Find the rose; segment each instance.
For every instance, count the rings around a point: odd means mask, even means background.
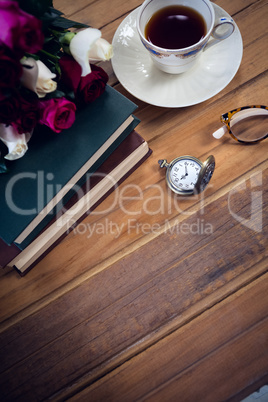
[[[4,157],[5,159],[12,160],[18,159],[22,157],[26,152],[28,148],[27,143],[31,136],[31,133],[19,134],[16,130],[11,124],[7,126],[3,124],[0,124],[0,138],[2,141],[7,147],[9,152]]]
[[[29,91],[25,91],[18,95],[20,106],[19,115],[17,119],[15,119],[12,123],[15,128],[19,134],[28,133],[32,131],[38,122],[40,118],[40,110],[39,106],[38,97],[35,93]]]
[[[91,103],[96,99],[104,92],[106,84],[108,80],[108,76],[104,70],[97,66],[91,65],[92,72],[86,76],[81,78],[76,94],[77,98],[82,102],[87,103]]]
[[[36,87],[38,75],[38,66],[36,60],[35,60],[31,57],[27,58],[25,57],[21,60],[21,64],[23,68],[23,72],[20,81],[21,85],[25,88],[26,88],[35,93],[37,93]]]
[[[23,74],[21,78],[21,84],[25,87],[37,94],[39,98],[43,98],[48,93],[55,91],[57,87],[57,83],[51,79],[56,77],[56,74],[52,73],[46,66],[43,62],[39,60],[35,61],[33,58],[29,57],[30,58],[25,58],[21,61],[23,68]]]
[[[89,54],[90,50],[93,45],[101,36],[101,31],[93,28],[89,28],[78,32],[73,38],[70,43],[70,52],[73,57],[76,61],[81,67],[82,71],[81,76],[85,76],[91,72],[89,60]]]
[[[16,130],[19,134],[30,132],[36,125],[40,118],[40,112],[37,95],[35,93],[28,91],[23,91],[19,92],[14,89],[8,89],[5,95],[0,102],[0,123],[7,125],[12,124]]]
[[[81,66],[71,57],[66,55],[61,58],[59,63],[60,65],[62,75],[61,78],[63,83],[72,90],[74,91],[77,103],[88,103],[92,102],[104,92],[106,83],[108,82],[108,76],[105,71],[101,68],[97,66],[91,65],[92,71],[86,77],[81,77]]]
[[[76,93],[78,87],[80,82],[81,76],[81,71],[82,71],[80,66],[72,57],[67,55],[63,55],[59,61],[59,65],[61,70],[61,73],[60,82],[65,86]]]
[[[43,44],[44,37],[42,31],[42,22],[33,16],[26,13],[20,10],[20,31],[17,46],[22,49],[26,52],[31,53],[35,53],[41,49]]]
[[[43,41],[43,35],[41,31],[41,21],[20,9],[17,1],[1,0],[0,3],[0,24],[1,28],[0,33],[0,43],[5,45],[17,53],[19,58],[23,56],[24,52],[35,53],[41,49]]]
[[[41,117],[39,123],[46,125],[55,132],[59,133],[64,129],[71,127],[75,120],[75,114],[76,108],[75,104],[71,102],[64,98],[53,98],[49,100],[45,100],[40,102]]]
[[[1,123],[9,125],[19,117],[20,105],[20,100],[19,93],[14,89],[9,88],[5,89],[2,89],[1,93],[0,94],[0,123]]]
[[[37,61],[38,69],[38,75],[36,87],[36,91],[38,95],[39,99],[45,97],[47,93],[50,93],[56,90],[57,86],[56,82],[52,80],[52,78],[56,78],[56,74],[52,73],[44,63],[40,60]]]
[[[69,49],[71,54],[81,67],[82,69],[82,76],[88,75],[91,71],[90,64],[90,60],[95,61],[102,61],[109,60],[113,55],[112,45],[111,45],[105,40],[101,38],[101,31],[97,29],[93,28],[88,28],[78,32],[71,40]]]
[[[15,87],[19,81],[20,78],[22,74],[22,67],[20,63],[16,58],[11,50],[5,46],[1,46],[3,47],[0,47],[0,89],[1,91],[1,87]]]
[[[113,48],[111,44],[103,38],[99,38],[93,45],[90,50],[88,54],[88,57],[90,61],[95,61],[93,62],[110,60],[113,56]]]

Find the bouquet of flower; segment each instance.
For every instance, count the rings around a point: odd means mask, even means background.
[[[92,102],[104,92],[108,77],[105,71],[94,63],[103,60],[109,60],[112,56],[112,47],[106,40],[102,38],[99,30],[64,18],[61,12],[54,8],[52,0],[0,0],[0,138],[5,145],[1,155],[0,166],[0,173],[7,170],[3,159],[13,160],[22,157],[28,149],[27,144],[37,124],[46,125],[57,134],[64,129],[68,128],[74,123],[77,109],[84,105]]]

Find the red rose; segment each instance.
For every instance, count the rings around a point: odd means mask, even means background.
[[[1,0],[0,3],[0,24],[1,28],[0,33],[0,44],[4,44],[11,49],[17,52],[20,57],[24,54],[24,52],[34,53],[41,49],[43,42],[43,35],[41,31],[41,21],[20,9],[17,1]]]
[[[5,96],[0,97],[0,122],[7,125],[12,124],[16,130],[19,134],[31,132],[30,131],[34,128],[38,122],[40,118],[40,113],[38,96],[34,92],[26,91],[21,94],[17,91],[13,89],[6,89]]]
[[[59,133],[64,129],[71,127],[75,120],[75,114],[76,108],[75,104],[71,102],[64,98],[52,98],[52,99],[40,102],[41,116],[39,123],[47,125],[51,129],[55,132]]]
[[[81,78],[76,94],[77,98],[81,101],[87,103],[91,103],[96,99],[104,92],[106,84],[108,80],[108,76],[103,69],[95,65],[91,65],[92,72],[86,76]]]
[[[20,98],[18,93],[16,90],[8,88],[6,90],[4,87],[0,93],[0,123],[2,123],[8,125],[12,123],[14,121],[19,117],[20,105]]]
[[[62,82],[68,87],[74,91],[77,103],[91,103],[104,92],[106,84],[108,80],[108,76],[105,71],[101,68],[95,65],[91,65],[92,72],[85,77],[81,77],[82,70],[80,66],[72,57],[65,55],[60,60],[60,66],[62,75],[61,78]]]
[[[18,47],[26,52],[31,53],[35,53],[39,51],[42,47],[44,38],[42,31],[42,22],[33,16],[21,10],[20,11],[20,32],[18,42]]]
[[[60,58],[59,63],[61,71],[61,77],[60,79],[63,84],[68,88],[72,90],[76,93],[78,87],[80,82],[82,70],[80,66],[72,57],[67,55],[64,55]]]
[[[38,97],[35,93],[31,92],[25,92],[24,96],[20,96],[19,101],[20,99],[20,108],[19,115],[17,119],[13,121],[13,125],[16,129],[19,134],[28,133],[32,131],[37,124],[40,119],[40,114],[39,101]]]
[[[0,48],[0,90],[4,87],[15,87],[19,80],[22,74],[22,67],[21,63],[17,60],[12,51],[8,48],[4,46]]]

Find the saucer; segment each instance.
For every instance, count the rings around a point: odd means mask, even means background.
[[[243,51],[243,44],[240,32],[236,24],[233,34],[228,38],[223,40],[204,51],[201,55],[196,65],[190,70],[181,74],[173,75],[162,72],[155,67],[148,53],[141,42],[136,27],[136,17],[138,12],[138,8],[133,11],[122,21],[115,34],[112,43],[114,52],[114,56],[111,60],[113,69],[119,81],[127,91],[137,98],[145,102],[156,106],[173,108],[190,106],[204,101],[212,97],[218,93],[228,85],[235,75],[241,63]],[[213,4],[215,11],[220,12],[222,16],[231,17],[224,10],[217,5]]]

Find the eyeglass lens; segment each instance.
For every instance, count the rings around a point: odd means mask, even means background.
[[[233,134],[237,139],[247,142],[250,142],[263,139],[267,135],[268,131],[268,110],[262,109],[253,108],[251,109],[241,110],[233,115],[230,121],[230,127]]]

